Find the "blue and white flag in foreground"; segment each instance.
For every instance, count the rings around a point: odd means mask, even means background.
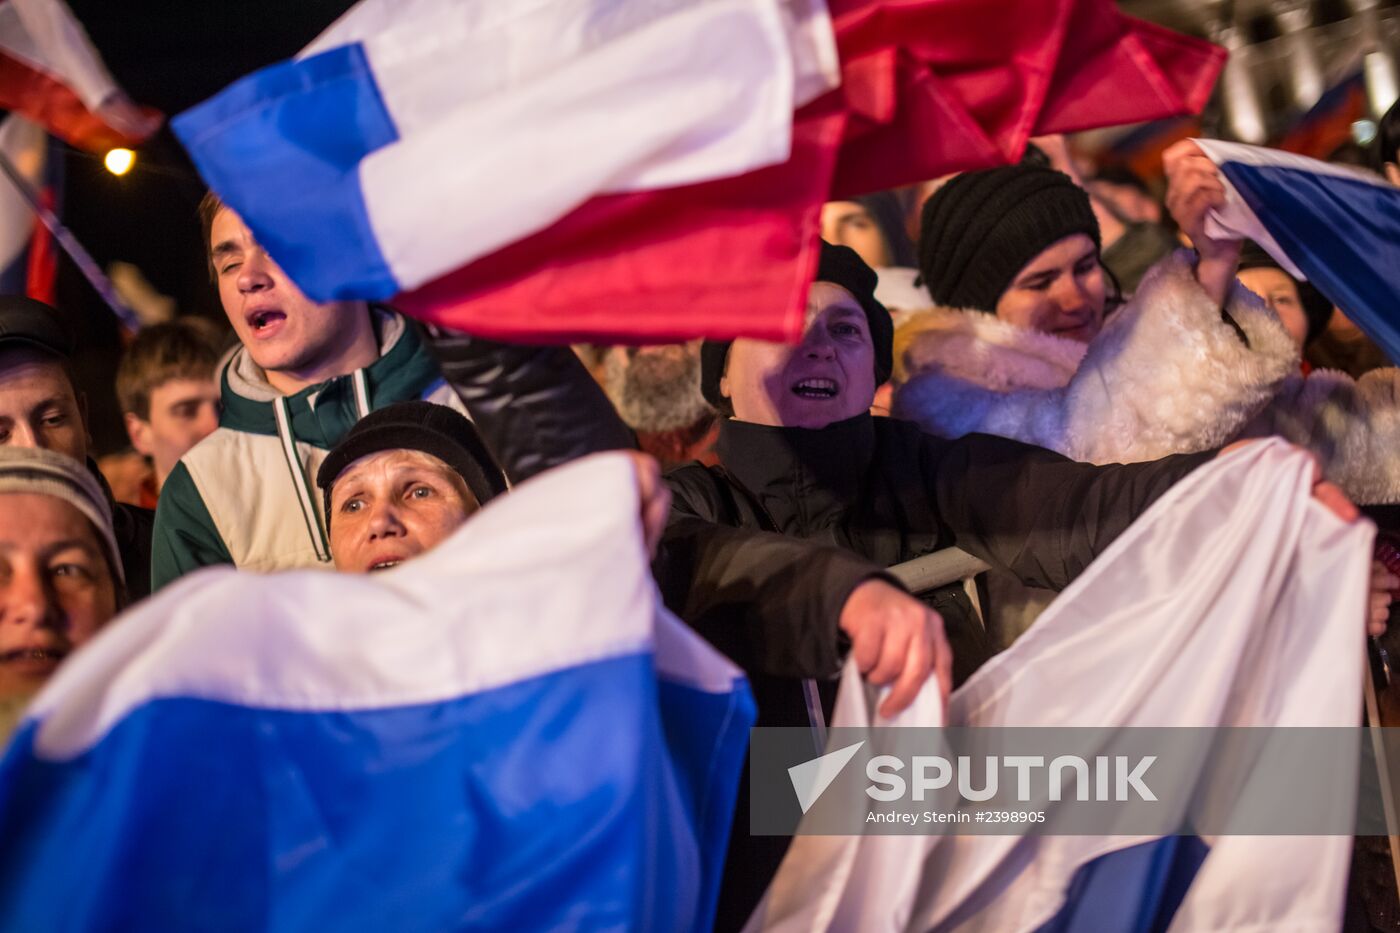
[[[1072,584],[1016,643],[985,665],[951,696],[945,721],[935,686],[927,687],[907,711],[878,723],[853,666],[845,671],[832,726],[1165,727],[1337,727],[1358,725],[1363,670],[1362,629],[1374,528],[1368,521],[1345,525],[1310,497],[1314,467],[1307,454],[1276,440],[1255,443],[1200,468],[1164,495]],[[748,933],[956,931],[960,933],[1194,933],[1198,931],[1329,933],[1340,928],[1351,847],[1350,836],[906,835],[829,836],[797,835]],[[1267,762],[1225,777],[1202,760],[1193,804],[1231,808],[1266,782]],[[1355,778],[1356,761],[1337,761],[1338,787]],[[1354,813],[1355,798],[1308,802]]]
[[[553,471],[492,504],[434,552],[373,577],[306,571],[265,576],[214,568],[192,575],[124,616],[64,666],[36,699],[0,765],[0,930],[364,930],[709,929],[753,706],[742,675],[660,607],[639,533],[633,468],[619,455],[602,455]]]
[[[385,299],[433,280],[546,227],[594,196],[672,188],[736,175],[786,161],[792,152],[793,110],[836,84],[839,72],[829,16],[820,0],[670,0],[664,3],[618,3],[613,0],[535,0],[523,4],[463,0],[362,0],[293,60],[262,68],[172,122],[205,180],[245,221],[286,272],[310,297]]]
[[[1400,361],[1400,189],[1369,173],[1284,152],[1239,144],[1199,139],[1195,141],[1219,167],[1226,182],[1229,201],[1225,209],[1213,213],[1209,233],[1254,239],[1294,276],[1311,281],[1395,361]]]

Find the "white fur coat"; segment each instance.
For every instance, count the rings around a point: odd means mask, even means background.
[[[1146,275],[1132,301],[1114,314],[1089,346],[1013,326],[983,312],[934,308],[904,350],[902,363],[912,375],[894,395],[894,415],[918,422],[926,431],[950,438],[979,431],[1026,441],[1083,461],[1098,463],[1143,461],[1220,446],[1238,437],[1278,433],[1319,453],[1327,475],[1361,503],[1400,503],[1400,369],[1372,371],[1358,382],[1331,370],[1300,377],[1298,352],[1276,316],[1258,297],[1236,283],[1226,306],[1248,341],[1248,347],[1195,280],[1187,252],[1164,258]]]

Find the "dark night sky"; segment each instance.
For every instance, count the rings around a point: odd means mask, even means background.
[[[242,75],[295,54],[351,4],[351,0],[246,0],[240,3],[213,3],[206,0],[159,2],[152,0],[69,0],[70,9],[84,26],[118,82],[137,100],[173,116],[209,97]],[[204,188],[175,137],[165,128],[139,150],[137,166],[125,177],[111,176],[96,157],[70,149],[65,165],[63,219],[102,266],[119,259],[138,265],[159,290],[175,298],[182,312],[223,317],[206,275],[195,209]],[[76,367],[88,393],[96,448],[102,453],[126,444],[110,389],[120,344],[114,319],[76,270],[65,261],[60,266],[57,301],[76,322],[82,338]]]

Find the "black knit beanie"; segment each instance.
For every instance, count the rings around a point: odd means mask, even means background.
[[[849,247],[830,244],[822,240],[819,266],[815,281],[832,283],[843,287],[853,295],[866,315],[874,352],[875,381],[878,387],[890,379],[893,366],[893,323],[889,312],[874,296],[877,279],[876,273]],[[733,413],[729,400],[721,395],[719,388],[731,342],[704,341],[701,348],[701,389],[706,400],[726,415]]]
[[[1100,230],[1087,193],[1067,175],[1045,167],[1022,164],[959,174],[943,185],[924,205],[918,253],[921,278],[938,305],[991,312],[1016,275],[1043,250],[1069,235],[1086,234],[1100,248]]]
[[[507,489],[505,477],[488,452],[473,424],[458,412],[445,406],[423,401],[406,401],[393,404],[372,412],[359,421],[329,453],[317,472],[316,483],[323,490],[325,511],[328,526],[331,518],[331,489],[336,480],[345,469],[361,457],[388,450],[412,450],[427,453],[442,461],[462,478],[481,505]]]

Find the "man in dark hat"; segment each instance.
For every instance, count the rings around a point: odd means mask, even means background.
[[[71,377],[70,359],[74,349],[74,339],[54,308],[25,296],[0,296],[0,444],[51,450],[86,464],[103,489],[111,506],[115,533],[130,595],[133,599],[148,595],[153,512],[113,501],[108,488],[88,455],[89,435],[86,423],[86,403]]]

